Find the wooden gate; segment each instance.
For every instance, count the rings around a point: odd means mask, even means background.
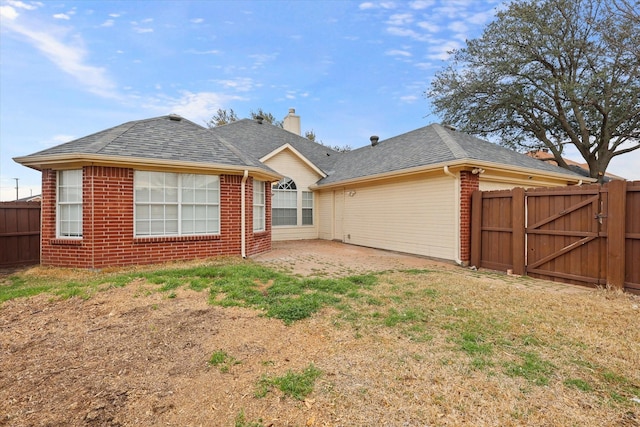
[[[40,215],[41,207],[39,202],[5,202],[0,204],[0,268],[12,267],[22,265],[38,264],[40,261]]]
[[[516,274],[524,274],[543,279],[590,286],[611,286],[640,294],[640,200],[640,182],[613,181],[602,186],[596,185],[525,190],[521,188],[505,191],[475,192],[472,197],[471,264],[480,267],[503,270],[511,270]]]
[[[601,255],[605,250],[606,222],[607,215],[606,194],[601,191],[601,187],[596,185],[577,188],[537,189],[527,191],[526,264],[527,274],[533,277],[551,280],[561,278],[570,283],[600,285],[606,285],[606,266]]]

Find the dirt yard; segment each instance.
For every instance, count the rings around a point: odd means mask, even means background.
[[[287,327],[281,320],[264,318],[258,310],[209,306],[205,293],[179,288],[171,299],[142,280],[99,293],[88,299],[53,300],[49,294],[7,301],[0,306],[0,426],[315,426],[566,425],[584,425],[597,418],[600,425],[640,426],[640,409],[623,418],[617,412],[606,418],[592,417],[593,400],[570,397],[555,386],[514,398],[502,395],[503,389],[483,374],[443,363],[445,356],[430,357],[423,344],[413,342],[391,330],[380,329],[364,334],[338,323],[331,309]],[[531,292],[559,295],[580,294],[589,295],[595,291],[540,281],[471,276],[468,270],[443,262],[329,242],[276,243],[272,252],[256,257],[256,261],[299,275],[336,276],[399,269],[431,269],[477,285],[504,286],[505,281]],[[301,370],[312,364],[322,371],[313,393],[302,402],[273,391],[263,398],[255,397],[256,383],[261,377]],[[224,349],[238,361],[226,373],[207,363],[213,352]],[[533,408],[525,399],[538,399],[541,393],[553,393],[548,407]],[[490,384],[480,391],[476,384]]]

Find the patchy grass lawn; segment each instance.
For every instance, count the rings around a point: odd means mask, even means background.
[[[288,426],[557,425],[640,426],[640,298],[613,292],[552,293],[528,285],[533,280],[459,269],[419,269],[377,272],[334,278],[297,276],[249,261],[224,259],[201,264],[93,272],[79,270],[36,268],[4,278],[0,283],[0,359],[0,425],[155,425]]]

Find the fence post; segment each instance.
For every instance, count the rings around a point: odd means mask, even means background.
[[[608,183],[608,194],[606,219],[607,229],[606,249],[607,271],[606,283],[609,288],[623,290],[625,281],[625,256],[626,198],[627,182],[624,180],[613,180]]]
[[[478,268],[480,267],[481,257],[482,219],[482,193],[480,190],[476,190],[472,193],[471,206],[471,244],[470,265]]]
[[[519,275],[523,275],[526,273],[525,268],[525,255],[526,251],[525,244],[525,189],[519,187],[512,190],[512,237],[513,259],[513,273]]]

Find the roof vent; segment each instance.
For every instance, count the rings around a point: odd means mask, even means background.
[[[260,115],[257,115],[255,118],[256,121],[260,124],[262,124],[264,119],[264,117]]]
[[[453,131],[457,131],[457,128],[454,126],[450,124],[447,124],[443,123],[442,126],[447,129]]]
[[[181,121],[182,119],[183,118],[179,115],[175,114],[171,114],[168,116],[171,121]]]
[[[379,138],[378,136],[374,135],[370,137],[371,145],[372,146],[376,146],[378,144]]]

